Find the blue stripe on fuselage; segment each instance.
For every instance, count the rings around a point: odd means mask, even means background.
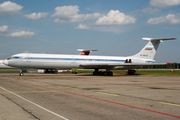
[[[24,57],[24,58],[16,56],[15,59],[26,59],[30,60],[28,59],[37,60],[68,60],[81,61],[102,61],[115,62],[125,62],[125,60],[120,60],[106,59],[88,59],[74,58],[50,58],[36,57]]]

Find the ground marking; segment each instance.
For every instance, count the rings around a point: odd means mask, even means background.
[[[77,88],[69,87],[65,87],[75,91],[79,91],[79,89]]]
[[[56,91],[11,91],[11,92],[16,93],[37,93],[50,92],[58,92]],[[9,93],[9,92],[4,91],[0,91],[0,93],[4,94]]]
[[[164,102],[160,102],[158,103],[164,104],[176,106],[179,106],[180,108],[180,104],[176,104]]]
[[[60,115],[45,108],[31,101],[24,98],[19,95],[8,90],[0,86],[0,88],[18,97],[36,106],[54,115],[56,115],[56,116],[61,118],[65,120],[70,120]]]
[[[102,92],[95,92],[97,93],[109,95],[115,96],[119,96],[120,95],[114,94],[113,94]]]
[[[36,87],[43,88],[50,90],[57,91],[70,94],[84,97],[92,99],[106,102],[119,105],[128,107],[137,109],[146,111],[159,114],[168,116],[178,118],[180,118],[180,116],[178,116],[170,114],[165,113],[152,110],[138,107],[125,104],[120,103],[107,100],[99,98],[97,98],[85,95],[74,93],[66,91],[58,90],[59,89],[50,88],[34,84],[24,82],[16,80],[14,81],[17,82],[24,84],[31,85]],[[13,81],[12,79],[11,81]]]

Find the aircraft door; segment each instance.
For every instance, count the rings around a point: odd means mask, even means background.
[[[86,61],[87,62],[94,62],[94,59],[90,58],[91,59],[87,58]]]
[[[28,55],[25,57],[27,58],[26,61],[29,62],[31,61],[31,57],[32,56]]]
[[[72,60],[71,58],[72,63],[75,63],[75,59],[72,55]]]
[[[22,58],[22,62],[30,62],[31,60],[31,56],[27,54],[28,55],[26,55]]]

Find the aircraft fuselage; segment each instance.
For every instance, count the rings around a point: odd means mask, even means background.
[[[24,53],[20,53],[22,54],[18,54],[14,55],[3,62],[6,64],[6,65],[14,67],[27,68],[32,68],[45,69],[49,68],[50,69],[64,69],[81,68],[85,68],[80,65],[88,64],[91,65],[91,64],[95,65],[97,63],[98,65],[101,64],[123,64],[127,61],[126,60],[132,59],[130,60],[134,63],[145,63],[154,62],[153,60],[149,60],[145,59],[144,60],[136,58],[130,57],[120,57],[102,56],[86,56],[72,55],[54,54],[38,54]],[[111,66],[111,69],[118,69],[116,66],[116,68]],[[101,68],[99,65],[98,68],[103,69],[103,65]],[[88,68],[87,66],[86,68]],[[91,68],[90,66],[89,68]],[[119,68],[120,70],[120,67]]]

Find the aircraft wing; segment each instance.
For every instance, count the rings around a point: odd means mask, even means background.
[[[167,65],[172,63],[126,63],[112,64],[113,63],[108,64],[104,63],[106,64],[100,63],[88,63],[90,64],[86,63],[88,64],[82,64],[79,66],[85,69],[114,69],[112,68],[116,69],[120,68],[118,69],[123,68],[121,69],[126,68],[139,68],[143,66],[147,66],[160,65]]]

